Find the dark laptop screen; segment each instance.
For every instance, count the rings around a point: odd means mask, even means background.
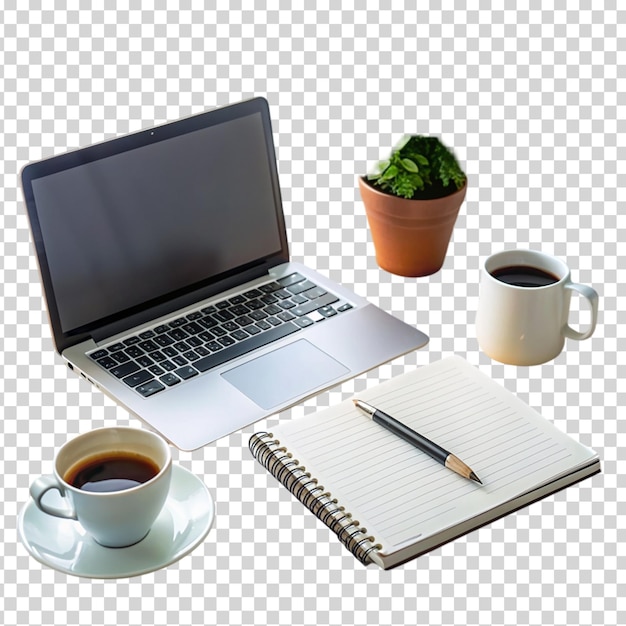
[[[222,275],[280,252],[282,245],[274,177],[261,112],[249,114],[117,153],[32,179],[32,194],[61,329],[63,333],[85,328],[96,322]]]

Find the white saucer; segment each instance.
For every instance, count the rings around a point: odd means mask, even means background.
[[[174,465],[170,492],[164,508],[147,536],[141,542],[126,548],[106,548],[95,542],[76,521],[58,518],[41,512],[31,499],[20,512],[18,524],[19,537],[30,554],[43,564],[72,575],[91,578],[122,578],[140,575],[168,566],[190,552],[206,537],[213,523],[215,510],[213,500],[206,486],[199,478],[182,467]]]

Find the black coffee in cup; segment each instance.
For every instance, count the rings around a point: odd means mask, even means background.
[[[121,452],[113,453],[109,452],[100,456],[91,457],[77,463],[64,475],[64,480],[69,484],[83,491],[100,492],[109,492],[120,491],[132,488],[144,483],[155,477],[160,471],[156,463],[147,457],[129,452]]]
[[[502,282],[510,285],[522,287],[533,288],[541,287],[553,284],[560,280],[557,276],[536,267],[521,265],[515,265],[498,268],[490,272],[493,277]]]

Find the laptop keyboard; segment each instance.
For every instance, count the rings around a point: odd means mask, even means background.
[[[90,358],[144,397],[149,397],[260,347],[271,343],[323,320],[351,309],[352,305],[320,287],[297,272],[288,276],[262,285],[245,293],[226,299],[97,350],[89,354]]]

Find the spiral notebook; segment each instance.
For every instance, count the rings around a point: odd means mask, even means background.
[[[329,528],[359,561],[389,569],[600,471],[599,455],[554,427],[526,404],[457,355],[412,371],[359,394],[359,398],[385,411],[458,456],[474,470],[483,482],[483,486],[459,476],[369,419],[350,400],[316,414],[279,425],[272,433],[260,432],[250,437],[249,448],[258,461]]]

